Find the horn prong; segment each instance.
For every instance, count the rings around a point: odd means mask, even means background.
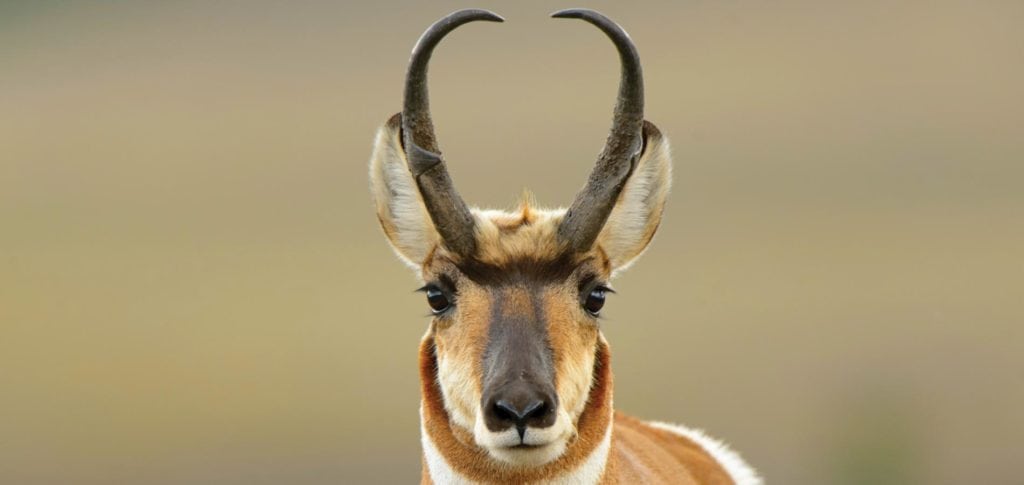
[[[475,251],[475,223],[468,207],[456,190],[441,155],[430,114],[427,84],[427,68],[434,49],[447,34],[463,24],[475,21],[504,22],[502,17],[490,11],[479,9],[464,9],[445,16],[426,29],[413,48],[406,77],[402,115],[402,140],[411,172],[415,179],[424,203],[434,225],[446,247],[459,256],[470,257]]]

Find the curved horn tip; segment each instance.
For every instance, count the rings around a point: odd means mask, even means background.
[[[574,8],[570,9],[559,10],[549,15],[553,18],[566,18],[587,19],[595,17],[604,17],[604,15],[592,9],[580,8]]]
[[[552,13],[550,15],[551,18],[573,18],[578,17],[580,13],[580,9],[562,9],[564,10],[559,10]]]
[[[471,17],[472,20],[477,20],[497,22],[504,22],[505,20],[503,17],[491,11],[484,9],[464,9],[453,12],[447,16],[449,17],[457,15]]]
[[[603,14],[592,9],[580,8],[575,8],[557,11],[551,14],[551,18],[563,18],[580,19],[595,26],[611,38],[616,44],[620,51],[624,48],[632,50],[635,49],[628,33],[621,26],[611,19]]]

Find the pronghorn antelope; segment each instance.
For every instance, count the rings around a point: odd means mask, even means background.
[[[594,25],[612,39],[622,61],[621,81],[610,134],[587,183],[569,209],[539,210],[527,199],[513,212],[469,208],[455,189],[438,148],[428,106],[426,75],[431,52],[446,34],[469,21],[503,21],[498,15],[484,10],[459,10],[429,27],[414,47],[407,73],[402,112],[391,117],[378,132],[369,172],[378,218],[394,250],[426,283],[423,289],[434,316],[419,348],[422,402],[423,483],[645,483],[758,484],[762,482],[737,454],[701,432],[670,424],[646,422],[613,411],[609,347],[597,323],[613,275],[630,265],[645,249],[658,227],[669,189],[671,168],[668,142],[654,125],[643,119],[643,85],[638,53],[626,33],[610,19],[590,10],[574,9],[557,12],[553,17],[582,19]]]

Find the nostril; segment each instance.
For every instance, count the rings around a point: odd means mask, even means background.
[[[527,423],[542,420],[548,412],[549,408],[548,403],[543,400],[533,400],[521,408],[505,400],[499,400],[494,405],[494,411],[495,417],[503,421],[516,423],[520,426]]]
[[[502,421],[515,422],[519,419],[519,411],[511,404],[504,400],[498,400],[493,407],[493,412],[496,418]]]
[[[547,414],[548,406],[545,401],[537,400],[530,403],[522,412],[519,419],[526,421],[538,419]]]
[[[513,426],[517,428],[522,438],[527,427],[545,428],[552,425],[555,420],[556,398],[545,393],[537,392],[509,392],[514,390],[507,390],[498,396],[489,397],[484,401],[490,404],[484,407],[485,411],[484,416],[486,426],[492,431],[498,432],[503,431]]]

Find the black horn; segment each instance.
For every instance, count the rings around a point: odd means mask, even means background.
[[[626,32],[617,24],[598,12],[587,9],[568,9],[553,13],[551,17],[581,19],[597,27],[611,39],[618,51],[621,62],[621,76],[610,134],[585,187],[577,195],[558,230],[559,237],[570,250],[579,252],[587,251],[592,247],[609,216],[625,183],[631,174],[633,167],[643,148],[643,108],[644,100],[642,70],[637,50]]]
[[[463,24],[474,21],[487,21],[502,22],[503,18],[490,11],[477,9],[467,9],[454,12],[434,23],[420,37],[412,52],[406,78],[402,116],[402,139],[410,170],[416,181],[428,212],[445,245],[453,252],[466,258],[474,253],[476,244],[474,222],[468,207],[455,189],[438,146],[430,114],[427,83],[427,68],[433,50],[446,35]]]

